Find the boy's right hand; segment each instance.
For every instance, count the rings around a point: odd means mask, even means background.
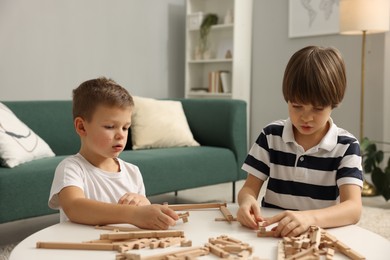
[[[167,230],[170,226],[174,226],[179,217],[175,211],[171,209],[166,205],[151,204],[153,205],[139,206],[133,208],[134,212],[134,218],[131,224],[132,224],[140,228],[148,229],[163,230]]]
[[[238,221],[243,225],[248,227],[252,229],[258,229],[258,222],[264,221],[263,217],[261,217],[261,214],[259,205],[256,200],[253,202],[242,203],[239,208],[237,212],[237,221]]]

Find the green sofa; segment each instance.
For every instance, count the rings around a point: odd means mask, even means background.
[[[143,176],[146,190],[148,196],[221,183],[233,182],[233,193],[235,182],[246,177],[245,173],[240,169],[247,152],[247,131],[246,102],[237,100],[185,99],[178,99],[182,104],[194,138],[202,145],[197,147],[163,148],[157,149],[131,150],[131,135],[129,134],[127,149],[120,154],[121,158],[138,166]],[[77,153],[79,148],[79,139],[73,127],[72,116],[72,101],[7,101],[2,103],[9,107],[20,119],[49,144],[56,156],[32,161],[20,165],[13,168],[0,167],[0,224],[23,219],[57,213],[49,208],[47,204],[54,172],[59,162],[69,155]]]

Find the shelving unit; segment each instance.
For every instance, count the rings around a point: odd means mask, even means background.
[[[251,66],[252,10],[253,0],[187,0],[186,51],[185,97],[189,98],[219,98],[240,99],[246,101],[249,109],[250,98]],[[218,15],[218,24],[212,26],[208,37],[209,53],[208,57],[199,57],[197,50],[199,45],[200,29],[201,22],[206,15],[212,13]],[[218,91],[211,91],[209,74],[216,71],[228,71],[230,75],[230,91],[226,92],[221,89]],[[232,18],[225,22],[225,16],[230,12]],[[228,50],[231,54],[231,58],[225,58]]]

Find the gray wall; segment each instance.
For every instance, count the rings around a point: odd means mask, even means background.
[[[153,97],[184,96],[184,72],[185,4],[184,0],[114,0],[0,0],[0,100],[57,99],[71,99],[71,90],[87,79],[103,76],[111,77],[124,86],[133,94]]]
[[[283,98],[281,87],[284,70],[290,56],[299,49],[308,45],[332,46],[338,48],[343,54],[346,64],[348,85],[346,95],[341,105],[333,111],[332,117],[338,126],[345,128],[355,135],[359,137],[360,78],[361,36],[328,35],[312,37],[294,38],[288,38],[288,1],[283,0],[269,1],[258,1],[254,1],[252,80],[251,115],[250,134],[252,143],[263,127],[273,120],[287,117],[287,106]],[[384,34],[368,35],[367,40],[366,71],[365,135],[373,139],[382,140],[384,124],[383,103],[384,55]]]
[[[104,75],[112,78],[127,88],[132,94],[159,98],[184,96],[185,24],[185,0],[82,0],[0,0],[0,100],[70,99],[72,89],[87,79]],[[348,87],[343,104],[332,113],[336,124],[349,130],[358,137],[359,133],[360,75],[360,59],[361,37],[353,36],[330,35],[289,39],[288,34],[288,0],[267,1],[261,0],[254,0],[253,29],[252,91],[250,129],[250,142],[254,141],[262,127],[276,119],[287,117],[287,107],[282,97],[281,84],[284,68],[291,55],[297,50],[307,45],[335,46],[343,53],[347,65]],[[383,101],[390,98],[389,88],[384,71],[388,71],[389,66],[390,46],[389,33],[382,35],[369,35],[367,38],[365,135],[373,139],[390,138],[389,105]]]

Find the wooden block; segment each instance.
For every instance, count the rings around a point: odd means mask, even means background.
[[[227,258],[229,255],[229,253],[218,247],[210,243],[208,243],[204,246],[208,247],[210,252],[215,255],[221,258]]]
[[[310,235],[310,243],[315,246],[316,249],[319,249],[319,247],[321,240],[321,232],[320,228],[315,226],[311,226],[310,229],[311,234]]]
[[[257,233],[257,237],[274,237],[276,232],[277,231],[258,231]]]
[[[305,256],[309,256],[313,254],[316,250],[316,248],[314,244],[313,246],[312,246],[308,249],[303,250],[286,258],[286,260],[290,260],[301,259]]]
[[[326,251],[326,260],[332,260],[335,252],[333,249],[329,248],[327,248]]]
[[[180,244],[183,239],[180,237],[173,237],[171,238],[167,238],[163,240],[161,240],[160,244],[159,242],[159,247],[164,248],[168,247],[173,245]]]
[[[190,240],[182,240],[180,244],[181,247],[191,247],[192,245],[192,241]]]
[[[278,260],[284,260],[285,258],[284,244],[282,240],[281,239],[278,243],[277,259]]]
[[[302,247],[303,241],[301,240],[297,240],[293,242],[293,247],[297,249],[300,249]]]
[[[184,231],[176,230],[161,230],[157,231],[157,230],[153,231],[149,230],[151,231],[141,231],[125,232],[102,234],[100,235],[100,239],[120,240],[138,238],[152,238],[171,237],[179,237],[184,236]]]
[[[53,249],[63,249],[84,250],[107,250],[107,251],[111,250],[115,250],[113,244],[109,243],[80,243],[60,242],[37,242],[36,244],[36,248]]]
[[[246,243],[242,242],[242,241],[235,238],[234,238],[227,236],[225,238],[227,241],[232,242],[238,244],[245,245],[249,245]]]
[[[185,213],[178,214],[179,218],[183,220],[184,223],[188,222],[189,212],[185,212]]]
[[[226,218],[215,218],[215,221],[227,221]],[[234,218],[230,221],[237,221],[237,218],[233,217]]]
[[[191,247],[191,248],[170,252],[153,255],[145,256],[141,257],[140,255],[131,253],[125,253],[117,255],[117,257],[122,257],[117,260],[125,260],[129,259],[140,260],[155,260],[168,259],[168,257],[172,256],[177,258],[181,256],[191,255],[196,254],[200,255],[204,255],[208,254],[208,250],[203,248],[205,247]]]
[[[102,225],[97,225],[96,224],[95,229],[104,230],[109,230],[117,232],[119,231],[123,231],[127,232],[132,231],[140,231],[145,230],[135,227],[124,227],[112,225],[106,225],[100,226]]]
[[[231,245],[235,245],[236,243],[226,240],[228,239],[216,238],[217,239],[213,238],[209,238],[209,241],[210,243],[215,245],[220,244],[225,245],[229,244]]]
[[[221,206],[220,205],[220,210],[224,216],[226,220],[227,220],[230,224],[233,219],[233,216],[231,212],[229,211],[225,205]]]
[[[218,210],[221,206],[225,206],[225,208],[227,204],[225,203],[201,203],[199,204],[182,204],[168,205],[168,207],[176,211],[185,210],[197,209],[214,208],[218,208]]]

